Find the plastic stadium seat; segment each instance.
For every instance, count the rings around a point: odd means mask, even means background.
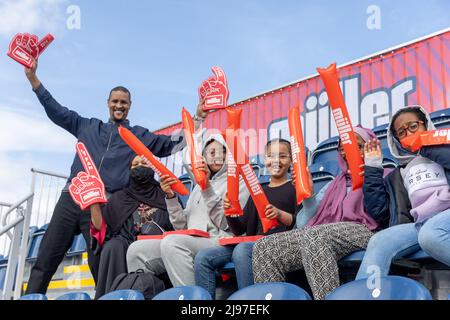
[[[223,270],[233,270],[235,269],[235,265],[234,262],[230,262],[226,263],[222,269]]]
[[[416,252],[409,255],[405,257],[405,259],[412,260],[433,259],[432,258],[431,256],[430,256],[424,251],[420,249],[421,250],[416,251]]]
[[[350,253],[349,255],[348,255],[342,258],[339,262],[360,262],[363,260],[365,252],[365,250],[361,250]]]
[[[431,294],[426,287],[414,280],[405,277],[395,276],[387,276],[378,278],[379,282],[379,288],[374,288],[370,286],[375,283],[375,279],[366,279],[356,280],[345,284],[337,288],[326,297],[326,300],[432,300]],[[367,285],[369,281],[371,285]]]
[[[29,245],[29,249],[28,254],[26,260],[30,262],[36,260],[41,242],[48,227],[48,224],[44,224],[40,229],[36,231],[30,236]]]
[[[193,188],[194,184],[189,174],[185,174],[181,176],[180,175],[179,179],[183,184],[189,192],[189,194],[183,196],[179,195],[179,197],[182,203],[184,209],[186,206],[186,204],[189,198],[189,196],[191,192]]]
[[[430,113],[430,117],[436,128],[446,128],[450,127],[450,109],[442,109],[444,110],[440,110]]]
[[[270,177],[272,176],[268,175],[262,175],[259,177],[259,181],[261,185],[265,185],[270,183]]]
[[[197,286],[181,286],[177,287],[171,288],[160,293],[153,298],[153,300],[212,300],[211,296],[208,291],[201,287]]]
[[[312,177],[314,185],[314,189],[315,193],[319,192],[322,187],[335,178],[335,176],[339,174],[340,170],[337,163],[336,158],[335,161],[322,164],[323,163],[317,163],[313,164],[309,167]]]
[[[306,291],[299,287],[295,285],[289,283],[277,282],[271,283],[263,283],[255,284],[245,288],[239,290],[231,295],[227,300],[311,300],[310,295]]]
[[[331,161],[336,161],[337,157],[337,152],[339,137],[335,136],[321,142],[312,153],[311,158],[311,162],[312,164],[319,163],[323,163]]]
[[[142,293],[138,291],[134,290],[118,290],[109,293],[99,298],[99,300],[144,300],[144,297]]]
[[[254,156],[249,159],[249,160],[252,167],[257,177],[261,177],[259,176],[262,175],[264,170],[264,164],[259,160],[259,156]]]
[[[37,294],[37,293],[35,294],[31,294],[25,295],[19,298],[19,300],[48,300],[46,296],[42,294]]]
[[[82,253],[86,251],[86,242],[82,234],[80,234],[75,236],[70,249],[68,251],[66,255],[69,257],[82,254]]]
[[[91,298],[88,293],[82,292],[70,292],[72,293],[67,293],[62,295],[55,299],[58,300],[91,300]]]
[[[379,141],[380,139],[381,148],[384,149],[388,149],[387,138],[388,124],[383,124],[372,129],[376,136]]]

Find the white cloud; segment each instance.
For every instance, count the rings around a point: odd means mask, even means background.
[[[52,168],[59,167],[54,158],[63,159],[72,157],[76,140],[75,138],[54,124],[48,119],[44,117],[39,117],[28,114],[22,108],[15,111],[0,106],[0,117],[2,121],[0,128],[0,201],[13,203],[25,196],[30,189],[31,177],[30,169],[39,166],[45,166],[45,169],[52,170]]]
[[[34,151],[45,152],[64,152],[73,153],[73,147],[76,141],[74,137],[59,127],[52,123],[49,119],[39,117],[26,113],[26,111],[20,109],[16,112],[11,111],[11,108],[0,107],[0,119],[2,119],[2,124],[0,127],[0,153],[15,151],[23,151],[30,152]]]
[[[0,0],[0,35],[8,38],[18,32],[34,32],[38,31],[53,32],[65,26],[65,12],[67,0]]]

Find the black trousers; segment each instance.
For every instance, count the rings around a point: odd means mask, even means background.
[[[99,261],[99,256],[95,256],[91,250],[90,245],[90,222],[91,218],[89,210],[81,211],[78,205],[74,203],[68,192],[62,192],[60,197],[55,207],[51,220],[42,240],[39,250],[37,260],[31,271],[26,293],[40,293],[45,294],[48,286],[59,265],[63,260],[66,253],[71,246],[75,236],[82,233],[87,245],[88,259],[89,267],[96,283],[97,280]]]

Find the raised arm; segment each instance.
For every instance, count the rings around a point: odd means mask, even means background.
[[[78,137],[79,129],[89,123],[90,119],[84,118],[77,113],[59,104],[45,88],[39,79],[36,74],[38,64],[36,60],[33,60],[33,67],[30,69],[25,67],[25,74],[44,109],[50,120],[76,137]]]

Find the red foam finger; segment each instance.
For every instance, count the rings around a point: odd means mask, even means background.
[[[10,43],[7,54],[8,56],[17,62],[28,68],[31,68],[33,63],[32,57],[29,52],[26,51],[22,46],[22,41],[23,35],[21,34],[16,34],[18,35],[14,36]]]
[[[78,142],[76,145],[76,150],[82,164],[85,170],[85,172],[89,175],[95,176],[99,178],[100,176],[98,171],[93,160],[92,159],[86,147],[83,142]]]
[[[37,45],[39,50],[39,54],[40,56],[49,45],[52,41],[53,43],[54,38],[51,34],[47,34],[46,36],[39,41]]]

